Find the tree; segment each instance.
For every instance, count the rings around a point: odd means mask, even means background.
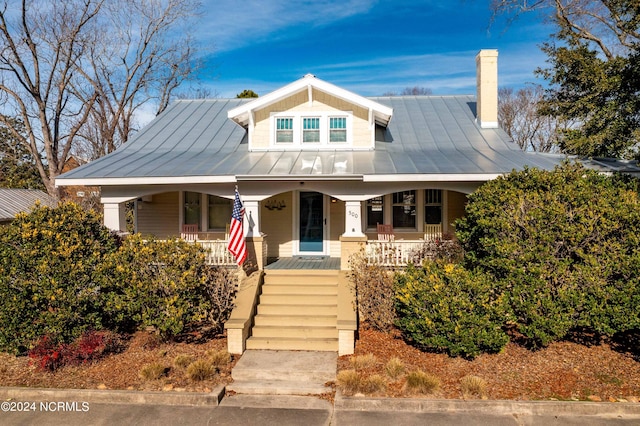
[[[21,144],[16,139],[5,125],[0,122],[0,187],[10,188],[33,189],[44,189],[32,156],[26,148]],[[7,117],[5,120],[10,121],[16,121],[13,125],[16,128],[20,128],[20,123],[16,120]]]
[[[421,96],[430,95],[434,92],[429,88],[417,86],[411,87],[406,87],[400,92],[399,96]],[[398,96],[398,92],[390,91],[384,93],[383,96]]]
[[[556,29],[552,41],[543,45],[543,51],[548,55],[550,67],[536,72],[551,83],[544,96],[540,111],[544,114],[563,120],[575,121],[575,126],[563,129],[558,143],[564,152],[592,157],[632,157],[638,155],[638,144],[640,132],[640,4],[635,0],[539,0],[531,2],[524,0],[495,0],[491,6],[495,14],[511,14],[514,18],[523,13],[537,11],[550,18]]]
[[[54,182],[69,157],[82,142],[90,145],[92,158],[111,152],[121,143],[125,143],[133,131],[135,112],[152,100],[156,103],[155,113],[160,113],[166,107],[172,92],[194,69],[192,41],[187,37],[177,37],[184,29],[182,24],[196,12],[196,0],[68,0],[55,2],[22,0],[21,2],[5,3],[0,12],[0,68],[2,75],[0,82],[0,103],[5,110],[14,111],[24,126],[24,134],[12,127],[12,121],[0,119],[12,134],[33,156],[40,176],[49,194],[58,196]]]
[[[511,88],[500,88],[498,99],[498,114],[499,124],[507,133],[523,150],[539,152],[556,152],[559,148],[558,136],[561,130],[567,128],[567,123],[550,116],[541,114],[539,110],[539,105],[543,98],[544,90],[540,85],[530,85],[516,91]]]
[[[245,89],[240,93],[236,95],[236,98],[257,98],[260,96],[252,90],[248,89]]]

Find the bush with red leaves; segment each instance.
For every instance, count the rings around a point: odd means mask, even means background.
[[[121,338],[115,333],[108,331],[95,331],[91,330],[84,333],[77,339],[73,342],[69,344],[57,344],[54,339],[49,336],[43,336],[32,349],[28,353],[29,358],[35,361],[40,368],[44,370],[54,371],[59,368],[66,365],[78,365],[100,359],[109,354],[120,352],[123,348],[123,344]]]

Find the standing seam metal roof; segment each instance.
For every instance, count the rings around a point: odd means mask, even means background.
[[[225,99],[177,101],[139,132],[130,142],[108,155],[71,171],[58,178],[62,185],[66,179],[85,179],[96,184],[112,178],[152,177],[249,176],[326,176],[333,179],[348,175],[431,174],[501,174],[528,166],[552,170],[565,156],[525,152],[519,149],[501,129],[482,129],[475,122],[475,96],[399,96],[370,98],[376,102],[391,107],[394,112],[388,128],[377,128],[375,151],[322,150],[318,151],[248,151],[247,131],[228,118],[226,112],[248,101],[244,99]]]

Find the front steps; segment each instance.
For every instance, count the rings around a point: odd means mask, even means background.
[[[285,351],[260,350],[246,350],[232,371],[233,382],[226,387],[226,391],[241,394],[268,395],[318,395],[332,392],[332,388],[326,385],[336,381],[337,353],[331,352]]]
[[[246,350],[289,350],[312,351],[338,351],[338,331],[337,326],[338,304],[338,270],[267,270],[265,274],[251,336],[246,342]]]

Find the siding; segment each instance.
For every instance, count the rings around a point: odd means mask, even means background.
[[[309,107],[308,100],[308,96],[306,91],[298,93],[271,105],[261,110],[255,112],[255,127],[252,134],[252,148],[269,148],[271,133],[271,122],[270,117],[271,113],[290,111],[300,111],[304,112],[309,111],[317,111],[321,112],[332,111],[349,111],[353,113],[353,125],[352,129],[353,147],[358,148],[372,148],[372,131],[368,121],[368,111],[365,109],[319,91],[313,90],[313,102],[311,107]]]
[[[153,195],[151,202],[146,202],[138,203],[137,218],[138,228],[138,232],[144,235],[152,235],[158,238],[174,238],[179,236],[179,192],[170,192]]]
[[[261,219],[261,231],[266,234],[268,249],[268,257],[292,257],[292,217],[293,207],[292,192],[287,192],[264,200],[261,204],[262,206],[260,211]],[[270,210],[265,207],[270,201],[284,201],[286,207],[281,210]]]
[[[452,191],[448,191],[448,202],[447,206],[448,212],[448,233],[454,233],[455,229],[453,224],[455,220],[464,216],[466,203],[467,203],[467,196],[463,193]]]

